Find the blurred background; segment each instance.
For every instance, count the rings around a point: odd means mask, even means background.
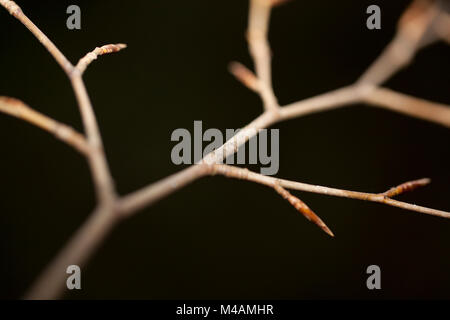
[[[450,221],[373,203],[294,192],[322,218],[337,236],[333,239],[305,219],[271,189],[256,184],[219,177],[204,178],[120,224],[82,272],[82,290],[71,292],[65,297],[77,299],[186,299],[253,298],[257,299],[450,298]],[[100,125],[111,169],[120,194],[126,194],[183,168],[170,161],[172,131],[177,128],[193,129],[194,120],[203,120],[203,128],[240,128],[262,112],[260,98],[245,88],[227,72],[227,64],[234,59],[252,67],[245,38],[249,1],[105,1],[18,1],[25,13],[48,35],[73,63],[98,45],[125,42],[129,48],[117,54],[102,57],[88,68],[84,78]],[[430,177],[433,184],[398,198],[402,200],[447,211],[450,207],[450,129],[380,109],[357,105],[276,124],[280,131],[280,177],[315,184],[378,193],[398,184],[415,178]],[[78,153],[46,133],[22,121],[0,114],[0,298],[17,299],[84,221],[96,203],[87,163]],[[393,37],[397,19],[410,1],[296,1],[274,8],[269,36],[273,52],[273,87],[282,105],[353,83]],[[65,74],[32,35],[2,8],[0,15],[0,94],[19,98],[32,107],[81,131],[82,127],[75,99]],[[393,77],[386,85],[398,91],[442,103],[450,103],[450,48],[441,42],[420,51],[411,65]],[[372,3],[381,6],[382,30],[366,29],[366,7]],[[73,3],[81,6],[81,31],[71,31],[66,28],[66,8]],[[366,289],[366,267],[372,264],[381,266],[381,290]]]

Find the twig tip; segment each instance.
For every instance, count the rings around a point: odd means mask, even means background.
[[[322,228],[327,234],[334,238],[335,236],[333,232],[325,225],[324,228]]]
[[[306,218],[321,228],[325,232],[332,237],[334,237],[333,233],[327,226],[320,217],[315,214],[303,201],[296,197],[291,194],[278,183],[275,183],[273,187],[277,193],[281,195],[285,199],[299,212]]]

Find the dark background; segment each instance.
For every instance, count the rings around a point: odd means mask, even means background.
[[[450,298],[450,221],[373,203],[295,192],[317,212],[337,236],[332,239],[300,215],[270,188],[246,182],[213,177],[205,178],[163,200],[121,224],[106,241],[82,273],[82,290],[69,293],[68,298],[122,298],[177,299],[238,298]],[[74,63],[94,46],[125,41],[130,47],[121,53],[99,58],[86,72],[85,79],[101,128],[109,161],[120,194],[126,194],[181,169],[170,162],[171,132],[178,127],[193,130],[193,120],[203,120],[203,128],[240,128],[262,111],[259,98],[240,84],[227,71],[227,64],[234,59],[251,66],[244,35],[247,22],[248,1],[54,1],[18,1],[24,11]],[[405,201],[450,211],[449,187],[450,131],[440,126],[379,109],[358,105],[296,119],[276,125],[280,130],[280,170],[278,176],[310,183],[377,193],[407,180],[430,176],[432,185],[399,198]],[[20,120],[0,114],[0,298],[18,298],[87,217],[95,204],[91,178],[84,158],[48,134]],[[274,89],[282,105],[351,84],[377,56],[394,35],[396,20],[410,1],[327,1],[293,1],[274,10],[271,22],[270,39],[274,54],[273,65]],[[32,35],[3,9],[0,13],[0,94],[17,97],[42,112],[82,130],[76,102],[65,74]],[[397,74],[385,85],[401,92],[449,104],[450,48],[440,42],[420,52],[411,66]],[[69,31],[66,27],[66,7],[72,3],[82,6],[82,31]],[[367,5],[379,4],[382,11],[382,30],[370,31],[365,26]],[[382,290],[367,290],[365,268],[373,263],[382,267]]]

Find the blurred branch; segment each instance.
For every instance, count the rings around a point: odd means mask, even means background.
[[[24,14],[22,10],[14,1],[6,0],[0,0],[0,5],[2,5],[8,12],[22,23],[50,53],[61,67],[67,74],[71,73],[73,69],[72,65],[62,53],[44,33]]]
[[[397,34],[381,55],[363,74],[355,84],[281,107],[278,103],[272,87],[271,54],[268,39],[269,20],[272,7],[286,1],[278,0],[250,0],[249,19],[247,35],[250,53],[253,59],[256,75],[239,63],[230,64],[230,71],[243,83],[261,96],[265,111],[218,149],[208,154],[196,164],[123,197],[116,195],[113,181],[107,163],[97,122],[82,76],[88,65],[100,55],[118,51],[126,45],[108,45],[95,49],[80,60],[77,66],[73,66],[57,48],[23,13],[19,6],[12,1],[0,0],[0,4],[29,29],[51,54],[69,77],[78,103],[87,138],[72,132],[73,139],[88,146],[85,153],[92,173],[98,200],[98,206],[68,244],[48,266],[30,289],[26,297],[43,299],[56,298],[62,294],[65,282],[65,268],[71,264],[84,265],[119,220],[127,217],[165,197],[204,176],[215,174],[252,181],[270,186],[305,216],[331,235],[331,231],[307,205],[285,189],[291,189],[383,203],[413,211],[449,218],[450,213],[393,200],[392,196],[426,184],[428,180],[420,180],[406,183],[380,194],[371,194],[312,185],[260,175],[244,169],[216,164],[235,152],[262,129],[278,122],[360,102],[364,102],[448,126],[448,106],[419,99],[378,87],[411,61],[417,50],[440,38],[448,40],[448,18],[434,2],[417,0],[406,10],[399,22]],[[18,114],[14,108],[21,104],[3,102],[3,111],[20,117],[53,133],[60,124],[22,105]]]
[[[90,149],[83,135],[79,133],[72,128],[49,117],[32,109],[21,101],[13,98],[0,96],[0,111],[30,123],[52,134],[57,138],[71,146],[83,154],[87,154]]]
[[[341,107],[357,103],[364,103],[404,114],[420,119],[425,120],[448,127],[450,127],[450,106],[443,104],[437,103],[396,92],[386,88],[362,85],[355,84],[355,85],[345,87],[287,105],[279,109],[278,116],[280,121],[286,120]],[[255,75],[248,69],[239,63],[234,62],[230,66],[230,72],[241,82],[247,87],[254,91],[258,91],[259,86],[259,82]]]
[[[439,37],[448,44],[450,44],[450,14],[443,12],[441,12],[434,26],[434,31],[438,36]]]
[[[268,41],[268,30],[270,15],[272,7],[276,2],[272,0],[250,0],[249,18],[247,36],[250,52],[252,56],[256,71],[256,74],[259,81],[258,91],[262,99],[265,110],[269,110],[276,111],[279,107],[277,100],[273,91],[271,75],[271,53]]]
[[[408,115],[416,118],[433,122],[444,126],[450,128],[450,106],[429,101],[393,91],[389,89],[380,87],[375,89],[363,99],[366,103]]]

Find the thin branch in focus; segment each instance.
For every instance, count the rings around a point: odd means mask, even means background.
[[[433,209],[391,199],[386,193],[396,195],[404,192],[411,191],[416,188],[426,185],[430,179],[422,179],[415,181],[407,182],[384,193],[379,194],[353,191],[328,187],[315,185],[267,176],[253,172],[243,168],[222,164],[215,164],[210,167],[210,175],[220,174],[226,177],[250,181],[272,187],[277,184],[287,189],[296,190],[326,195],[381,203],[411,211],[447,218],[450,218],[450,212]]]
[[[0,96],[0,111],[17,118],[21,119],[34,125],[52,134],[57,138],[73,147],[81,153],[86,154],[89,152],[90,148],[83,135],[79,133],[68,125],[59,122],[45,115],[34,110],[20,100],[13,98]]]
[[[126,48],[128,46],[125,44],[109,44],[101,47],[97,47],[92,51],[87,54],[82,58],[81,58],[76,66],[76,67],[80,72],[82,75],[86,69],[89,65],[91,63],[98,58],[98,56],[104,55],[107,54],[114,53]]]

